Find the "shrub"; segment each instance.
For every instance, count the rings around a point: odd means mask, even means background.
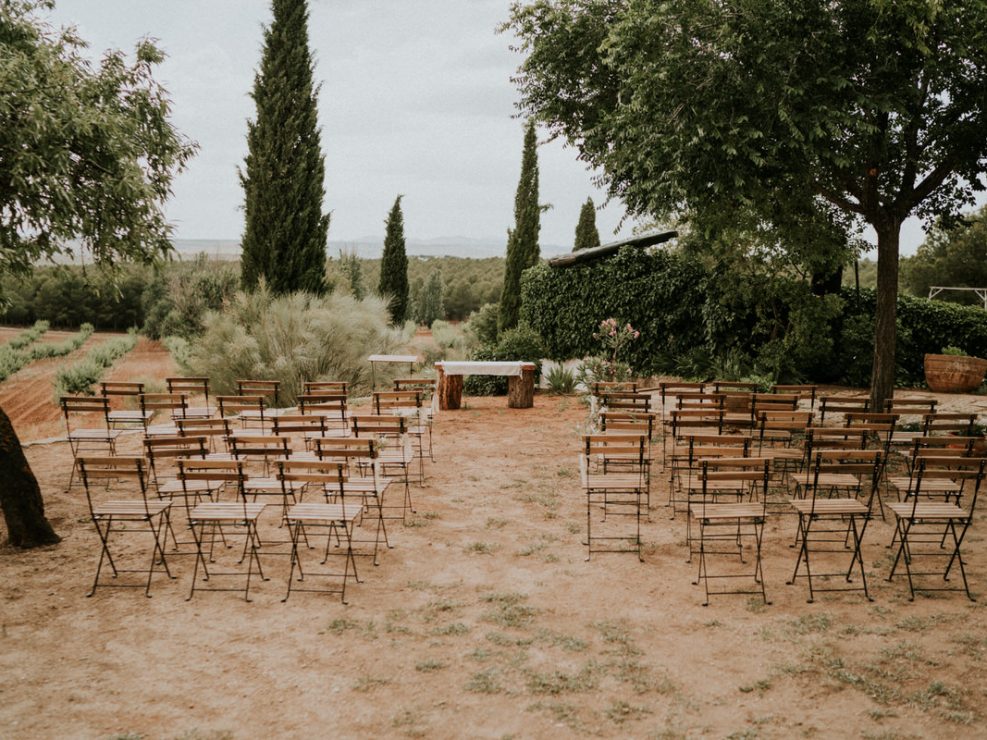
[[[320,297],[299,293],[275,297],[262,285],[255,293],[238,293],[222,311],[210,312],[204,317],[204,333],[189,343],[184,369],[194,374],[208,376],[214,393],[227,394],[235,391],[235,381],[241,378],[281,380],[279,400],[288,405],[294,404],[305,380],[346,380],[355,391],[366,390],[370,384],[370,367],[367,355],[392,352],[402,344],[401,331],[390,328],[386,302],[376,297],[359,300],[347,295],[336,294]]]
[[[559,364],[554,366],[549,369],[546,377],[549,391],[555,395],[566,395],[571,394],[575,391],[576,385],[576,377],[573,371]]]
[[[68,354],[79,348],[94,332],[93,324],[85,323],[80,326],[79,332],[71,337],[61,342],[37,344],[33,345],[30,350],[30,360],[44,359],[63,356]]]
[[[487,303],[477,310],[471,313],[464,329],[467,341],[472,347],[491,346],[497,343],[499,307],[497,303]]]
[[[443,320],[434,320],[431,325],[431,332],[435,343],[444,348],[449,349],[462,350],[465,344],[465,340],[464,333],[462,329]]]
[[[941,354],[945,355],[958,356],[965,356],[968,354],[959,347],[951,346],[942,347]]]
[[[33,327],[22,332],[0,347],[0,382],[16,372],[33,359],[32,353],[24,349],[33,343],[48,330],[49,322],[45,321],[37,321]]]
[[[47,320],[39,320],[30,328],[18,334],[2,347],[16,350],[30,345],[48,331],[50,324]]]
[[[536,363],[535,378],[541,378],[541,360],[544,356],[544,345],[538,333],[526,325],[522,324],[515,328],[504,332],[494,347],[481,347],[473,352],[470,359],[481,361],[531,361]],[[503,395],[507,393],[507,378],[494,376],[467,376],[463,390],[469,395]]]
[[[157,270],[141,296],[144,316],[142,331],[151,338],[174,336],[189,338],[202,332],[204,315],[211,310],[218,310],[235,295],[239,287],[239,273],[236,262],[209,261],[204,255],[200,255],[189,263],[174,263]]]
[[[67,367],[60,369],[56,374],[54,382],[55,398],[57,399],[64,395],[90,394],[94,393],[93,387],[99,382],[106,370],[118,359],[129,352],[136,346],[137,340],[136,334],[133,330],[125,337],[114,338],[98,345],[88,352],[83,359]]]

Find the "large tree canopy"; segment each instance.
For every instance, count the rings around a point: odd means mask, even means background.
[[[970,203],[987,164],[987,3],[977,0],[888,2],[884,0],[540,0],[514,6],[510,20],[526,56],[517,78],[524,107],[580,149],[583,158],[604,171],[611,190],[635,213],[658,217],[689,212],[699,223],[747,212],[776,225],[816,221],[852,228],[869,223],[878,234],[879,294],[871,400],[883,401],[893,388],[899,228],[908,215],[934,216]]]
[[[119,260],[151,261],[170,250],[169,228],[162,211],[174,175],[194,153],[194,146],[179,135],[169,122],[170,103],[166,91],[152,79],[153,67],[164,57],[149,40],[139,43],[132,63],[119,51],[107,51],[96,66],[85,55],[85,44],[72,29],[55,30],[39,14],[52,3],[29,0],[4,0],[0,2],[0,273],[29,269],[35,261],[70,249],[65,240],[80,239],[84,251],[98,264],[109,265]],[[40,490],[8,417],[0,409],[0,500],[12,545],[30,547],[59,541],[46,520]]]

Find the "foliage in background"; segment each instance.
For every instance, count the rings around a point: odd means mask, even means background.
[[[554,395],[567,395],[575,392],[577,380],[575,373],[571,370],[560,364],[555,364],[547,372],[546,379],[549,391]]]
[[[418,325],[430,326],[436,321],[445,317],[443,294],[443,286],[441,274],[437,270],[430,273],[428,279],[423,285],[419,286],[417,291],[412,291],[413,318]]]
[[[478,347],[471,352],[470,359],[480,361],[529,361],[536,363],[535,374],[536,379],[541,377],[541,361],[545,356],[544,344],[538,333],[529,326],[523,323],[512,329],[501,332],[496,344]],[[508,378],[504,377],[490,376],[467,376],[464,385],[464,392],[468,395],[503,395],[507,393]]]
[[[927,297],[931,286],[946,286],[987,288],[987,205],[974,213],[948,222],[941,220],[930,230],[914,256],[901,260],[901,279],[904,286],[911,294],[921,297]],[[962,304],[983,306],[983,300],[972,292],[964,291],[946,291],[936,296],[937,300],[944,300]]]
[[[358,300],[362,300],[366,295],[366,291],[363,279],[363,273],[362,262],[355,251],[341,249],[339,252],[339,269],[345,277],[344,285],[352,296]]]
[[[24,349],[32,344],[44,334],[49,329],[49,321],[38,321],[31,328],[21,332],[0,347],[0,381],[4,380],[32,360],[31,353]]]
[[[522,156],[521,171],[514,204],[515,225],[508,233],[505,274],[499,306],[498,331],[505,331],[513,328],[518,324],[521,298],[520,290],[521,276],[524,270],[537,264],[540,256],[539,241],[540,224],[539,183],[536,130],[535,120],[531,117],[526,124]]]
[[[137,333],[131,330],[127,336],[110,339],[98,345],[91,350],[79,361],[69,366],[59,369],[54,378],[54,395],[56,400],[65,395],[75,395],[82,394],[91,395],[95,393],[94,387],[101,379],[106,371],[115,361],[129,352],[137,345]]]
[[[491,346],[497,343],[499,308],[496,303],[486,303],[477,310],[470,314],[469,318],[465,325],[464,330],[468,342],[473,348],[486,345]]]
[[[220,309],[238,290],[239,274],[234,263],[208,260],[204,255],[199,255],[193,261],[185,263],[171,263],[155,270],[141,297],[141,307],[144,317],[141,331],[153,339],[169,336],[193,337],[202,331],[204,315],[209,311]]]
[[[401,332],[390,327],[387,309],[382,299],[371,297],[359,301],[351,296],[334,293],[321,297],[303,293],[274,296],[262,283],[254,293],[238,293],[222,311],[210,312],[204,319],[204,333],[189,343],[183,367],[189,374],[209,376],[211,389],[217,394],[235,393],[235,380],[242,378],[281,380],[279,399],[284,405],[293,405],[305,381],[324,380],[346,380],[357,393],[368,390],[370,385],[370,367],[366,359],[369,354],[394,352],[404,341]],[[173,348],[185,353],[182,343],[172,343]]]
[[[387,218],[385,238],[377,294],[386,300],[393,325],[401,325],[409,315],[409,293],[408,268],[401,201],[402,196],[398,195]]]
[[[313,84],[313,61],[309,50],[307,0],[272,0],[273,22],[263,31],[264,49],[251,94],[256,106],[256,120],[248,122],[248,153],[239,177],[244,190],[245,227],[242,242],[242,277],[245,288],[253,289],[263,277],[274,294],[302,291],[319,294],[325,291],[326,251],[330,216],[323,213],[325,167],[317,118],[318,86]]]
[[[40,320],[35,322],[32,327],[19,333],[2,345],[0,345],[0,350],[6,349],[15,350],[23,348],[33,343],[49,330],[50,322],[45,320]]]
[[[601,242],[595,219],[596,211],[592,198],[587,198],[587,201],[582,206],[576,228],[573,251],[576,251],[600,246]]]
[[[648,252],[624,248],[616,257],[589,265],[558,270],[542,264],[524,273],[522,317],[544,339],[548,356],[557,359],[581,358],[599,351],[593,333],[600,315],[610,315],[641,330],[641,340],[628,346],[626,358],[634,371],[643,375],[671,373],[694,377],[764,377],[780,382],[804,380],[867,385],[873,353],[874,291],[844,290],[840,295],[814,296],[807,281],[759,270],[743,274],[668,250]],[[944,344],[954,344],[977,356],[987,355],[987,311],[904,296],[898,300],[899,336],[897,382],[908,385],[922,383],[924,353],[937,353]]]

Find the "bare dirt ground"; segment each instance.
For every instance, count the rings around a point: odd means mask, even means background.
[[[277,547],[260,556],[270,581],[257,582],[249,604],[233,593],[198,593],[187,603],[193,558],[179,555],[168,558],[177,580],[156,576],[150,600],[139,590],[102,589],[86,599],[100,547],[81,490],[64,491],[71,460],[66,444],[31,446],[26,453],[42,484],[50,517],[64,540],[59,546],[33,552],[0,551],[0,736],[7,738],[66,737],[309,737],[313,735],[447,737],[792,737],[984,737],[987,732],[987,624],[983,605],[957,593],[909,598],[903,577],[887,583],[891,526],[877,519],[867,531],[864,550],[874,602],[858,594],[824,594],[808,605],[806,584],[784,585],[794,565],[794,517],[773,515],[766,536],[764,569],[771,606],[746,596],[719,596],[704,608],[694,566],[686,561],[684,516],[671,520],[664,483],[654,492],[651,520],[644,525],[644,564],[631,554],[585,556],[585,500],[580,490],[576,457],[588,410],[578,399],[537,396],[534,410],[508,410],[504,398],[468,399],[468,409],[440,414],[435,425],[436,464],[428,464],[426,486],[412,489],[418,514],[390,526],[392,545],[376,568],[360,558],[361,584],[350,585],[347,607],[335,596],[298,593],[282,604],[289,562]],[[973,591],[987,595],[987,551],[981,514],[966,543]],[[264,540],[283,538],[274,506],[265,511]],[[127,360],[165,376],[150,348],[148,357]],[[132,536],[123,548],[138,552],[148,538]],[[120,451],[137,452],[138,438],[127,436]],[[983,403],[984,397],[951,398],[956,403]]]

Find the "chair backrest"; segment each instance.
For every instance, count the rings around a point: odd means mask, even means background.
[[[702,382],[676,382],[660,382],[658,386],[660,400],[662,408],[666,407],[666,403],[670,398],[674,402],[677,395],[683,392],[702,393],[705,389],[705,384]]]
[[[352,432],[355,437],[368,436],[389,436],[402,437],[408,432],[408,425],[405,417],[394,415],[352,415],[350,419]]]
[[[685,391],[675,395],[674,400],[674,407],[679,410],[694,409],[722,409],[725,405],[725,394],[721,393],[715,393]]]
[[[272,431],[275,436],[281,436],[293,434],[316,435],[324,437],[328,431],[328,421],[326,417],[318,414],[282,414],[272,417]]]
[[[817,391],[817,386],[814,384],[776,384],[772,386],[772,393],[789,394],[797,394],[801,400],[808,399],[810,403],[810,409],[814,409]]]
[[[349,384],[347,381],[307,381],[303,383],[303,395],[320,395],[324,394],[348,396]]]
[[[209,396],[209,381],[208,377],[202,376],[188,376],[184,377],[170,377],[166,378],[166,385],[169,393],[182,393],[189,396],[200,395],[205,397],[207,404]]]
[[[237,435],[230,436],[227,441],[231,453],[237,460],[281,458],[289,458],[292,451],[290,439],[288,437],[269,435]]]
[[[107,397],[115,396],[128,397],[137,397],[144,393],[144,383],[140,382],[100,381],[100,395]]]
[[[847,474],[857,477],[862,483],[867,479],[869,486],[869,496],[867,507],[870,512],[872,500],[878,489],[885,459],[882,450],[870,450],[862,449],[838,449],[814,450],[810,459],[811,465],[806,466],[806,484],[811,482],[812,510],[815,511],[815,500],[821,486],[820,481],[825,474]]]
[[[632,392],[604,392],[599,395],[600,404],[610,410],[632,410],[644,412],[650,411],[651,401],[651,396],[647,394],[640,394]]]
[[[918,415],[922,416],[936,413],[937,399],[916,398],[904,399],[906,398],[893,398],[885,400],[884,411],[901,415]]]
[[[77,458],[76,462],[84,488],[91,516],[95,517],[95,511],[92,488],[92,484],[102,481],[106,482],[122,480],[133,481],[137,483],[145,515],[149,515],[147,492],[147,471],[144,458],[139,456],[83,456]]]
[[[870,410],[870,401],[868,397],[864,396],[830,396],[824,395],[819,397],[820,409],[820,423],[823,422],[827,413],[866,412]]]
[[[143,413],[154,412],[161,410],[169,412],[173,419],[185,418],[188,407],[187,396],[183,393],[156,393],[148,394],[146,393],[139,396],[140,408]]]
[[[987,470],[987,458],[979,457],[926,457],[915,460],[909,485],[909,494],[912,498],[912,517],[914,517],[921,497],[923,480],[949,480],[960,484],[961,491],[970,494],[968,512],[971,518],[975,509],[979,492]],[[964,490],[970,481],[973,481],[968,492]],[[956,496],[958,504],[960,497]]]
[[[604,433],[583,435],[583,454],[590,460],[600,460],[605,461],[618,459],[623,463],[631,462],[639,466],[642,471],[648,460],[647,452],[647,438],[644,434]]]
[[[788,433],[780,440],[783,444],[790,442],[792,435],[803,434],[812,426],[813,412],[809,411],[772,410],[758,412],[758,419],[757,423],[758,429],[759,443],[762,447],[766,442],[771,443],[778,440],[771,433]]]
[[[401,378],[393,380],[393,390],[397,391],[408,390],[413,390],[421,392],[425,398],[429,397],[435,392],[437,385],[436,379],[430,378]]]
[[[966,456],[971,456],[978,441],[982,441],[983,437],[965,436],[941,435],[943,436],[929,436],[917,437],[912,440],[912,456],[917,458],[921,454],[936,456],[941,451],[947,455],[956,452]]]
[[[73,426],[73,419],[81,415],[87,415],[98,414],[104,427],[109,431],[109,399],[103,396],[62,396],[59,400],[60,405],[66,425],[67,430],[71,433]]]
[[[654,413],[616,412],[605,411],[600,414],[600,427],[602,432],[629,432],[643,434],[650,440],[654,438]]]
[[[765,411],[788,411],[793,412],[797,411],[800,397],[797,393],[788,394],[776,393],[754,393],[752,399],[752,404],[755,414]]]
[[[899,414],[888,412],[847,412],[845,415],[845,426],[852,426],[860,424],[897,424],[900,418]]]
[[[204,436],[159,436],[144,439],[144,448],[150,470],[151,476],[157,484],[160,479],[162,461],[167,462],[194,458],[205,459],[208,453],[208,438]]]
[[[750,458],[751,446],[751,438],[745,435],[722,435],[715,437],[700,435],[691,435],[688,439],[688,455],[687,464],[689,468],[694,469],[698,468],[704,460],[724,458]]]
[[[756,382],[717,380],[713,380],[712,385],[713,393],[718,393],[728,391],[734,392],[739,391],[753,392],[758,387]]]
[[[856,427],[828,428],[815,426],[806,429],[805,450],[805,460],[811,461],[815,452],[822,450],[858,450],[866,448],[868,431],[864,428]]]
[[[599,397],[604,394],[617,393],[628,393],[637,394],[638,390],[638,383],[633,381],[596,381],[592,383],[590,388],[592,395]]]
[[[400,391],[375,391],[372,395],[372,402],[374,410],[377,415],[384,415],[409,410],[416,410],[422,408],[422,394],[416,390],[404,390]]]
[[[942,433],[954,433],[966,436],[974,436],[976,428],[977,413],[946,413],[938,412],[923,416],[923,431],[926,436]]]
[[[176,424],[180,435],[184,436],[188,435],[193,436],[215,437],[228,438],[232,433],[231,425],[229,419],[221,418],[196,418],[194,419],[177,419]]]
[[[358,438],[354,437],[342,438],[328,437],[315,439],[315,454],[321,459],[340,461],[359,460],[371,460],[377,457],[379,453],[379,447],[375,439],[371,437]]]
[[[674,439],[679,439],[688,434],[688,430],[694,430],[699,429],[708,432],[714,428],[718,433],[722,433],[724,425],[724,412],[721,406],[720,408],[697,409],[672,409],[671,414],[671,434]]]
[[[236,381],[237,387],[237,394],[241,396],[263,396],[267,401],[268,405],[277,407],[278,403],[278,394],[281,382],[277,380],[261,380],[239,379]]]
[[[339,394],[304,394],[298,397],[298,409],[303,414],[316,414],[345,419],[347,412],[347,399],[345,395]]]
[[[192,459],[180,459],[176,461],[178,465],[178,478],[182,483],[185,496],[186,506],[190,508],[190,503],[195,497],[195,491],[187,486],[188,483],[205,482],[212,484],[234,485],[236,495],[244,507],[244,518],[247,514],[246,509],[247,499],[244,488],[247,477],[245,473],[243,461],[238,460]]]
[[[278,460],[277,465],[277,478],[282,482],[282,486],[286,495],[290,492],[290,483],[317,484],[322,485],[326,493],[335,492],[342,495],[345,491],[345,484],[348,478],[348,473],[345,464],[328,460],[321,459],[317,460]]]
[[[703,459],[699,467],[701,486],[700,490],[701,498],[694,506],[698,506],[696,512],[701,518],[704,514],[706,505],[716,504],[723,489],[721,485],[712,486],[709,484],[736,484],[738,489],[745,492],[752,500],[761,503],[762,515],[766,510],[767,494],[770,475],[770,459],[757,457],[719,457]]]
[[[261,395],[237,395],[235,396],[217,396],[216,398],[221,418],[228,418],[233,417],[244,411],[250,411],[259,413],[262,421],[268,404],[265,396]]]

